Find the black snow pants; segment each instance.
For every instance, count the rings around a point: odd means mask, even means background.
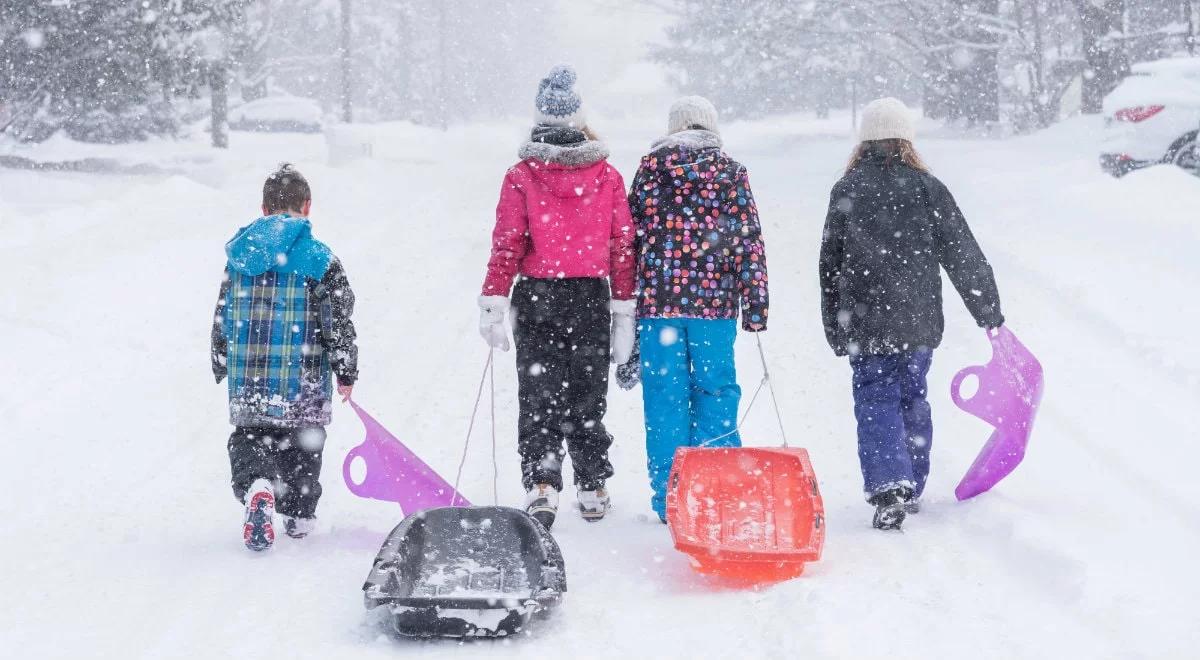
[[[262,478],[273,482],[276,501],[276,510],[283,515],[299,518],[313,518],[322,490],[319,480],[326,432],[322,426],[295,429],[277,428],[236,427],[229,439],[228,449],[231,466],[233,492],[239,501],[244,501],[245,494],[255,480]]]
[[[564,441],[571,457],[575,484],[582,490],[599,489],[614,472],[607,456],[612,440],[602,422],[606,409],[610,355],[609,283],[606,279],[590,278],[541,279],[525,278],[515,286],[510,303],[515,320],[514,331],[519,391],[519,416],[518,431],[524,488],[544,482],[559,490],[564,486],[561,473]]]

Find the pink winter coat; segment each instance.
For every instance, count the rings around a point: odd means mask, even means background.
[[[636,231],[630,214],[622,177],[607,161],[607,151],[601,143],[589,141],[580,145],[564,146],[529,142],[520,151],[521,161],[508,170],[501,190],[483,294],[507,296],[517,273],[534,278],[609,278],[613,299],[628,300],[634,297],[636,260],[633,245]]]

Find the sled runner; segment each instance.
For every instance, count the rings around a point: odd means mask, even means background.
[[[996,428],[954,492],[958,500],[965,500],[989,490],[1016,468],[1023,459],[1043,392],[1043,371],[1039,362],[1005,325],[987,333],[993,348],[993,358],[987,365],[967,367],[956,374],[951,385],[951,397],[959,408],[984,420]],[[966,399],[960,394],[963,381],[972,374],[978,377],[978,389],[972,397]]]
[[[406,517],[390,534],[378,554],[363,587],[366,608],[388,607],[391,624],[400,635],[423,637],[499,637],[521,632],[535,615],[558,604],[566,590],[565,565],[557,543],[544,528],[522,510],[498,506],[432,508]]]
[[[764,582],[785,580],[802,574],[805,564],[820,559],[825,534],[823,504],[807,452],[799,448],[680,448],[676,450],[668,485],[666,505],[668,523],[676,549],[689,555],[694,569],[741,581]]]

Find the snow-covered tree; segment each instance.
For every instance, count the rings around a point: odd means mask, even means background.
[[[1061,99],[1079,75],[1083,67],[1078,41],[1076,20],[1070,11],[1063,11],[1062,0],[1010,0],[1003,15],[1008,24],[999,56],[1002,103],[1008,108],[1008,120],[1019,130],[1045,127],[1059,118]]]
[[[1080,19],[1082,41],[1087,67],[1083,73],[1082,111],[1086,113],[1100,113],[1103,99],[1129,72],[1129,63],[1125,45],[1126,37],[1125,0],[1072,0]]]
[[[176,122],[170,104],[170,83],[165,66],[166,53],[156,10],[148,3],[135,3],[118,0],[76,0],[72,2],[33,2],[26,0],[0,0],[0,100],[7,108],[7,119],[0,130],[25,141],[40,141],[60,130],[78,140],[113,142],[144,138],[151,134],[173,131]]]
[[[1008,120],[1019,128],[1043,126],[1058,118],[1060,100],[1073,81],[1082,79],[1085,112],[1098,111],[1101,99],[1128,73],[1128,61],[1161,57],[1182,50],[1199,28],[1192,0],[918,0],[658,0],[680,18],[668,29],[667,44],[654,50],[653,56],[668,67],[672,81],[680,88],[708,95],[725,111],[745,115],[844,103],[847,80],[868,95],[887,93],[920,102],[927,115],[970,124]]]
[[[163,12],[158,16],[158,22],[162,27],[168,53],[176,65],[173,70],[177,77],[175,82],[182,87],[207,85],[211,104],[211,129],[213,147],[223,148],[228,146],[228,91],[230,75],[251,42],[245,18],[245,10],[254,0],[161,0]]]

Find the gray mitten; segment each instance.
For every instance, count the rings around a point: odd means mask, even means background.
[[[632,348],[632,353],[629,359],[625,362],[617,365],[615,371],[615,376],[618,386],[624,390],[631,390],[637,386],[641,380],[641,371],[642,367],[641,363],[639,342],[637,338],[637,333],[635,330],[635,337]]]

